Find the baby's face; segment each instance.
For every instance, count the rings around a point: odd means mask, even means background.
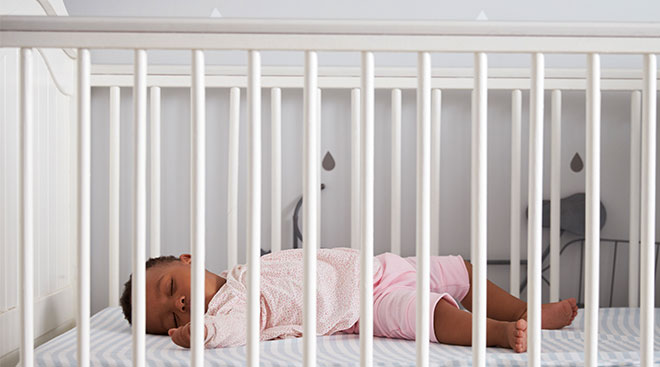
[[[180,260],[153,266],[146,270],[146,332],[152,334],[166,334],[169,329],[186,325],[190,320],[191,280],[191,260],[190,255],[181,255]],[[210,301],[218,290],[215,274],[205,271],[205,312]]]

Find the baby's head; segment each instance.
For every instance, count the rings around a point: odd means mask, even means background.
[[[167,334],[169,329],[183,326],[190,322],[191,270],[191,255],[184,254],[179,257],[169,256],[163,256],[149,259],[146,264],[146,332],[152,334]],[[205,312],[208,307],[209,302],[224,283],[224,279],[206,270],[205,275]],[[132,320],[131,299],[132,275],[125,284],[124,292],[119,300],[126,319],[130,324]]]

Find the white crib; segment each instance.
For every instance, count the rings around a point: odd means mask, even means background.
[[[0,22],[1,47],[20,47],[20,265],[21,364],[28,367],[34,364],[33,238],[35,233],[32,191],[35,183],[33,74],[34,48],[77,48],[77,143],[75,147],[77,160],[75,226],[77,242],[77,364],[90,365],[90,87],[109,87],[111,146],[109,289],[111,306],[119,292],[118,241],[119,90],[123,87],[134,88],[135,153],[133,267],[133,365],[145,366],[145,270],[147,229],[152,233],[150,256],[160,254],[160,172],[160,88],[190,86],[192,94],[191,142],[191,232],[193,293],[191,365],[204,366],[203,331],[203,272],[205,265],[205,131],[205,88],[230,88],[230,169],[228,198],[237,198],[237,177],[239,88],[246,88],[249,126],[248,265],[249,272],[247,365],[259,366],[259,280],[261,181],[261,89],[270,87],[273,132],[281,129],[281,88],[298,88],[304,90],[304,185],[305,291],[303,365],[314,366],[317,360],[315,281],[319,226],[320,178],[320,91],[326,87],[352,90],[352,218],[351,245],[361,251],[360,365],[373,366],[372,285],[374,239],[374,89],[392,90],[392,239],[400,239],[401,105],[401,89],[417,90],[417,142],[416,253],[418,257],[416,365],[429,365],[429,329],[420,325],[429,325],[429,255],[437,253],[437,227],[438,185],[441,90],[472,90],[471,256],[474,267],[473,365],[486,366],[486,174],[488,89],[512,90],[512,208],[520,208],[521,122],[521,90],[530,89],[528,265],[529,291],[528,365],[541,366],[541,223],[544,90],[552,90],[552,184],[551,301],[559,299],[559,158],[562,90],[586,90],[587,132],[587,194],[585,348],[585,366],[598,365],[599,204],[600,200],[600,90],[631,91],[632,140],[641,142],[641,150],[631,155],[631,187],[642,187],[631,192],[631,229],[641,224],[641,232],[630,231],[630,307],[637,307],[638,287],[641,295],[640,365],[654,365],[654,279],[657,54],[660,50],[660,26],[656,24],[520,23],[258,20],[254,19],[166,19],[32,17],[2,16]],[[91,66],[89,50],[97,48],[129,49],[135,52],[134,68]],[[155,66],[148,76],[146,49],[191,50],[191,68]],[[601,72],[599,54],[636,54],[644,59],[643,73]],[[532,72],[488,69],[488,53],[526,53],[532,58]],[[261,67],[260,50],[305,51],[304,68]],[[361,51],[361,68],[318,68],[317,51]],[[205,50],[241,50],[249,54],[245,68],[205,67]],[[375,69],[374,52],[405,52],[418,54],[418,69]],[[587,71],[545,70],[544,55],[554,53],[584,54],[588,61]],[[511,281],[514,296],[520,280],[520,212],[511,211]],[[474,53],[474,69],[432,69],[431,53]],[[272,208],[281,208],[280,134],[274,133],[272,143]],[[237,264],[236,200],[229,200],[228,265]],[[281,210],[272,210],[272,250],[281,249]],[[147,134],[151,134],[151,187],[147,190]],[[151,125],[146,120],[148,87],[150,91]],[[151,223],[146,222],[148,192],[151,196]],[[400,252],[400,240],[392,240],[392,252]],[[641,265],[641,288],[636,272]]]

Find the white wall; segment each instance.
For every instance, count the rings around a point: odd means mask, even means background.
[[[387,19],[475,19],[482,10],[489,20],[606,21],[660,21],[660,3],[655,1],[602,2],[592,1],[579,2],[475,1],[470,2],[420,1],[414,3],[395,1],[265,1],[233,2],[202,0],[193,2],[67,0],[66,5],[72,15],[161,16],[208,17],[215,7],[225,17],[348,18]],[[469,256],[469,171],[470,155],[469,92],[443,92],[441,231],[441,253]],[[162,254],[176,254],[189,251],[189,91],[184,89],[163,89]],[[323,92],[323,152],[330,151],[338,164],[333,171],[321,173],[327,188],[322,195],[322,245],[332,247],[349,245],[350,211],[350,100],[349,91],[327,90]],[[609,214],[602,237],[628,238],[629,93],[605,92],[602,98],[602,200]],[[227,90],[208,89],[207,94],[207,268],[218,273],[225,268],[227,136]],[[506,92],[489,92],[489,229],[489,259],[507,259],[509,246],[510,94]],[[95,88],[92,95],[93,139],[93,229],[93,312],[106,305],[107,261],[108,89]],[[284,219],[283,248],[291,247],[291,213],[301,189],[302,108],[300,91],[283,90],[283,213]],[[378,91],[376,101],[376,253],[389,249],[389,92]],[[577,151],[584,159],[584,93],[567,92],[563,100],[562,197],[584,190],[584,172],[575,173],[569,170],[569,161]],[[413,91],[404,93],[402,246],[404,255],[414,255],[415,108]],[[132,102],[130,88],[122,91],[121,282],[126,281],[130,268],[132,153]],[[575,296],[577,289],[578,252],[563,254],[562,297]],[[616,281],[615,305],[625,305],[627,298],[627,252],[620,247]],[[263,91],[263,176],[269,178],[269,91]],[[189,63],[189,52],[149,51],[149,62],[163,64]],[[94,63],[129,63],[133,60],[130,51],[98,50],[93,52]],[[586,58],[581,55],[547,55],[547,67],[586,67]],[[263,64],[301,65],[302,53],[264,52]],[[269,248],[270,185],[266,178],[263,188],[262,247]],[[320,65],[359,65],[358,53],[321,53]],[[207,59],[208,64],[245,64],[246,58],[243,52],[209,52]],[[472,66],[472,55],[437,54],[433,56],[433,66]],[[641,57],[604,55],[602,61],[603,68],[627,67],[641,68]],[[490,55],[490,66],[529,66],[529,55]],[[375,65],[415,65],[415,54],[378,54]],[[490,267],[489,277],[508,289],[508,267]],[[544,193],[549,198],[549,126],[546,126]],[[240,184],[239,243],[244,243],[245,192]],[[611,251],[604,247],[602,251],[602,276],[609,284]],[[243,124],[241,134],[241,182],[245,183],[246,131]],[[527,162],[523,162],[522,212],[526,207]],[[526,154],[528,111],[524,109],[523,154]],[[609,299],[609,287],[603,285],[601,303]],[[546,120],[549,124],[549,93],[546,93]],[[526,252],[526,234],[522,231],[523,259]],[[241,248],[238,261],[244,261],[244,252]],[[243,106],[242,123],[246,120]]]

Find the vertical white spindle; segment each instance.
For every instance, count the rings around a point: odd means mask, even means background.
[[[629,275],[628,298],[628,307],[639,307],[639,281],[640,273],[639,269],[640,253],[639,242],[640,232],[640,190],[641,138],[640,134],[641,126],[641,102],[642,96],[640,91],[633,91],[631,95],[630,150],[630,207],[629,230]]]
[[[402,99],[402,94],[400,89],[393,89],[391,93],[391,119],[392,127],[391,140],[392,149],[391,156],[391,252],[401,256],[401,149]]]
[[[89,318],[90,314],[90,237],[91,175],[91,143],[90,100],[90,55],[88,49],[78,49],[78,94],[79,150],[80,154],[78,162],[79,166],[79,214],[78,255],[78,317],[77,324],[78,346],[77,353],[79,366],[89,366],[90,328]]]
[[[315,155],[317,156],[317,161],[321,162],[323,158],[322,155],[322,142],[321,138],[322,128],[322,90],[318,87],[317,100],[317,122],[318,128],[316,129],[317,137],[317,151]],[[317,184],[318,184],[317,191],[318,202],[316,207],[317,209],[317,243],[316,241],[317,249],[321,247],[322,224],[321,219],[322,210],[321,189],[321,171],[320,166],[317,172],[318,179]]]
[[[429,313],[430,279],[429,267],[430,263],[430,251],[431,185],[431,58],[429,53],[421,51],[418,55],[417,115],[417,151],[416,214],[416,254],[417,258],[416,273],[416,340],[417,366],[428,366],[429,360],[429,329],[430,317]]]
[[[472,266],[476,266],[476,249],[475,247],[477,243],[475,235],[477,223],[477,201],[475,196],[477,192],[477,183],[475,179],[474,166],[474,158],[477,154],[476,149],[476,134],[477,114],[477,108],[476,91],[474,88],[471,92],[471,161],[471,187],[470,216],[470,231],[471,235],[470,246],[470,261]],[[476,279],[474,274],[473,272],[473,279]]]
[[[120,88],[114,85],[110,90],[109,149],[109,306],[119,306],[120,285],[119,280],[119,229],[120,171]]]
[[[441,205],[440,201],[441,187],[441,91],[435,88],[432,92],[431,132],[432,141],[431,146],[431,217],[430,221],[431,225],[431,256],[440,256],[440,221]]]
[[[303,174],[303,209],[304,269],[304,276],[303,349],[303,366],[316,366],[316,260],[318,236],[318,231],[319,175],[320,168],[318,159],[319,136],[318,111],[319,93],[317,88],[318,84],[318,68],[317,53],[313,51],[306,51],[305,56],[304,117],[304,134],[303,155],[304,159]]]
[[[20,129],[19,152],[20,156],[19,195],[19,241],[20,271],[19,300],[21,328],[20,343],[20,361],[22,366],[32,366],[34,362],[34,217],[33,207],[34,159],[33,153],[34,141],[33,130],[34,126],[33,115],[34,111],[33,96],[33,50],[29,48],[21,48],[20,57],[21,66],[20,83]]]
[[[206,150],[205,81],[205,67],[204,54],[202,50],[192,50],[192,70],[191,93],[192,98],[191,145],[191,253],[192,257],[191,276],[192,287],[191,302],[191,366],[200,367],[204,365],[204,323],[205,301],[205,221],[206,217],[205,204],[205,154]]]
[[[360,233],[360,197],[359,193],[360,187],[360,143],[361,139],[360,134],[360,88],[354,88],[351,92],[351,248],[355,249],[359,249]]]
[[[511,180],[510,203],[510,293],[515,297],[519,297],[520,289],[520,234],[521,212],[520,208],[521,188],[521,133],[522,99],[521,91],[517,89],[512,92],[512,113],[511,144]]]
[[[138,49],[135,52],[135,62],[133,99],[134,105],[134,146],[135,156],[133,186],[134,193],[133,208],[133,229],[132,294],[132,325],[133,347],[133,365],[141,367],[145,366],[146,297],[146,270],[145,265],[146,253],[146,154],[147,138],[146,131],[147,127],[146,118],[147,93],[146,89],[147,57],[146,50]]]
[[[587,96],[586,113],[587,117],[586,146],[586,192],[585,253],[586,260],[585,269],[585,353],[585,366],[593,367],[597,365],[598,339],[599,283],[600,235],[600,108],[601,104],[600,91],[600,60],[598,54],[590,53],[588,57]]]
[[[475,67],[474,92],[474,117],[472,129],[472,193],[474,229],[472,236],[473,279],[472,334],[473,365],[484,367],[486,360],[486,301],[487,229],[487,91],[487,58],[486,53],[475,53],[474,63]]]
[[[374,56],[372,52],[362,51],[361,86],[362,91],[361,122],[361,162],[360,167],[361,171],[360,204],[361,217],[360,221],[361,227],[361,252],[360,267],[361,271],[360,286],[360,358],[362,367],[369,367],[373,365],[373,257],[374,227]]]
[[[150,187],[151,185],[150,196],[150,257],[156,257],[160,256],[161,240],[161,204],[160,200],[161,196],[161,132],[161,92],[160,87],[150,87],[150,159]]]
[[[527,312],[528,330],[528,366],[540,366],[541,358],[541,303],[542,249],[542,222],[543,146],[544,96],[544,55],[536,52],[532,57],[532,65],[530,99],[529,154],[528,202],[529,207],[528,230],[528,264],[527,268],[528,288],[528,307]]]
[[[281,88],[272,88],[271,91],[271,186],[271,250],[273,253],[281,250],[281,227],[282,223],[281,188],[281,122]]]
[[[261,239],[260,235],[261,227],[260,219],[261,213],[261,93],[261,70],[260,51],[250,50],[248,54],[248,183],[248,210],[247,227],[248,231],[247,238],[248,278],[247,349],[247,366],[252,367],[257,367],[259,363],[260,316],[260,247]]]
[[[551,122],[552,126],[551,139],[551,220],[550,236],[551,238],[550,247],[550,302],[558,302],[560,289],[560,224],[561,160],[561,90],[553,90],[551,104]]]
[[[232,269],[237,263],[238,231],[238,193],[239,155],[240,110],[240,89],[234,86],[230,91],[229,135],[228,150],[228,194],[227,201],[228,205],[227,212],[227,225],[228,229],[227,234],[228,238],[227,247],[227,268]]]
[[[641,318],[641,366],[646,367],[652,366],[654,362],[654,285],[655,276],[654,272],[655,232],[656,148],[656,129],[657,63],[655,54],[644,54],[644,74],[642,144],[642,182],[641,201],[642,205],[641,216]]]

